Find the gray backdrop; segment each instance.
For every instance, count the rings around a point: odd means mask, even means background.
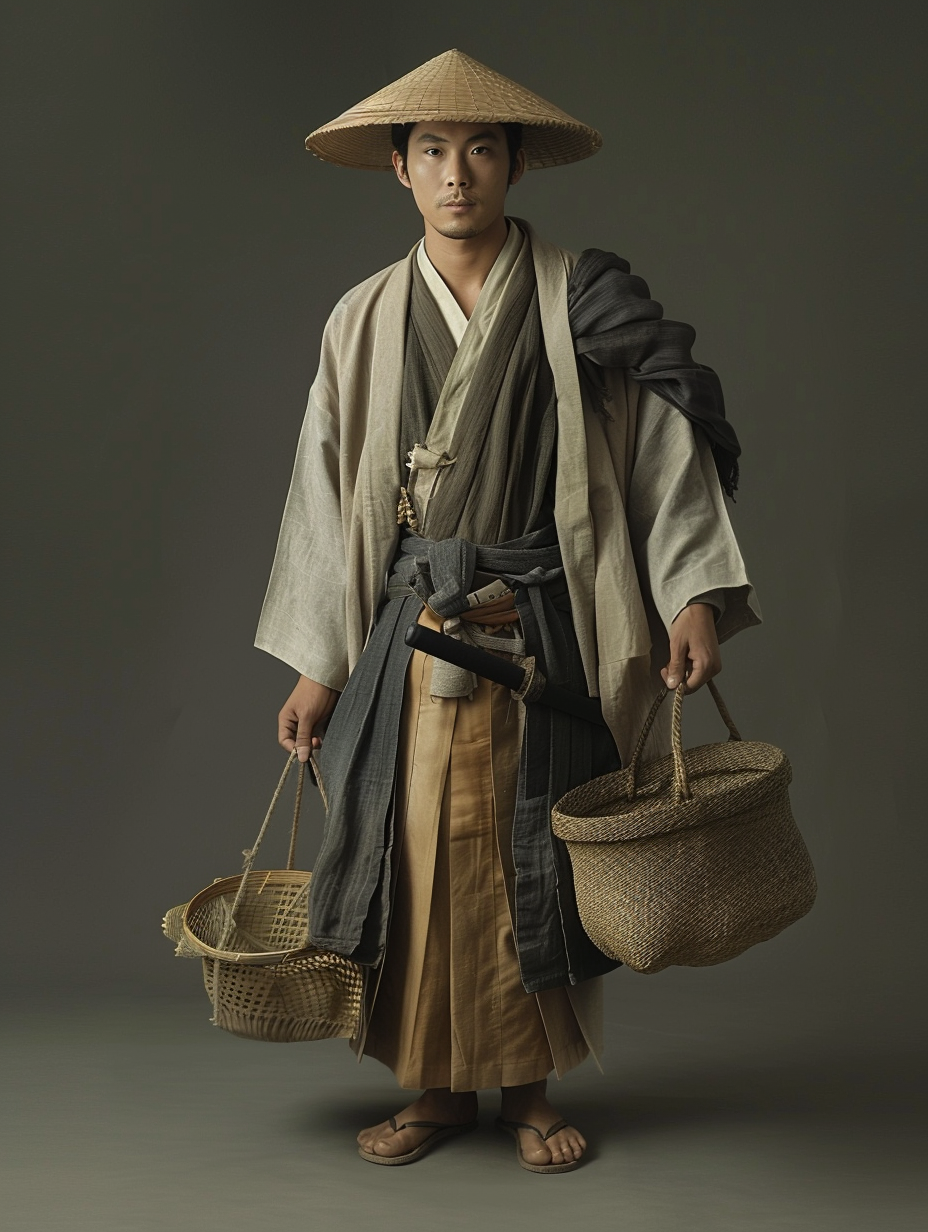
[[[562,246],[616,249],[647,281],[668,315],[697,325],[696,358],[718,369],[744,450],[742,488],[732,514],[766,620],[724,648],[723,693],[746,734],[784,746],[794,766],[793,805],[821,877],[814,913],[776,940],[716,969],[609,978],[610,1030],[639,1007],[677,1022],[710,1005],[757,1027],[774,1020],[894,1052],[923,1030],[923,870],[927,846],[923,780],[924,416],[921,375],[924,332],[924,6],[912,4],[676,2],[471,3],[458,13],[409,0],[394,4],[95,2],[10,5],[3,67],[6,199],[6,484],[10,510],[6,588],[5,986],[27,994],[190,995],[196,968],[176,963],[158,928],[164,910],[240,864],[282,766],[275,721],[295,673],[251,647],[325,316],[345,289],[408,251],[422,225],[409,196],[391,176],[335,169],[302,150],[306,132],[431,56],[456,45],[602,130],[602,153],[574,166],[530,173],[512,193],[510,209]],[[690,704],[692,738],[721,731],[703,694]],[[312,863],[321,816],[314,801],[301,862]]]

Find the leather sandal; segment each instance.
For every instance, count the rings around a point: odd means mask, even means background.
[[[505,1120],[501,1117],[497,1117],[495,1123],[497,1127],[510,1134],[515,1140],[516,1144],[517,1160],[522,1168],[532,1172],[544,1174],[552,1174],[568,1172],[577,1168],[581,1161],[577,1160],[566,1161],[562,1163],[535,1164],[528,1161],[523,1155],[518,1130],[525,1129],[534,1132],[544,1141],[569,1124],[563,1119],[558,1121],[544,1133],[533,1125],[521,1122]]]
[[[452,1124],[429,1121],[413,1121],[397,1126],[395,1117],[391,1115],[387,1120],[395,1133],[409,1127],[425,1127],[434,1128],[435,1132],[431,1134],[413,1150],[398,1156],[379,1155],[359,1145],[358,1152],[361,1157],[373,1163],[387,1166],[408,1164],[416,1161],[426,1154],[442,1139],[463,1134],[477,1128],[479,1121],[475,1118],[472,1122]]]

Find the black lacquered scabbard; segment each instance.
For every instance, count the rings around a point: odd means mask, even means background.
[[[521,689],[525,681],[525,670],[519,665],[471,645],[417,624],[410,624],[405,635],[405,643],[415,649],[447,661],[506,687],[515,692]],[[536,698],[527,698],[528,704],[544,704],[596,725],[606,726],[599,699],[590,698],[545,681],[543,689]]]

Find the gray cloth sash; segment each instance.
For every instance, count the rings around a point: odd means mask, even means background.
[[[390,910],[396,758],[406,670],[411,652],[402,638],[407,627],[416,620],[425,602],[442,616],[463,612],[477,572],[498,577],[513,588],[526,645],[548,680],[585,693],[584,675],[571,619],[570,606],[554,526],[549,525],[513,541],[487,546],[459,540],[432,541],[408,533],[402,538],[384,604],[371,637],[333,713],[317,760],[329,804],[323,842],[315,867],[310,898],[311,934],[315,945],[341,953],[365,965],[377,965],[384,952]],[[619,767],[619,757],[610,733],[558,711],[535,705],[526,709],[512,840],[515,869],[515,938],[524,987],[530,992],[581,981],[619,965],[601,953],[586,936],[578,917],[571,867],[564,844],[551,831],[550,816],[553,803],[571,787]]]

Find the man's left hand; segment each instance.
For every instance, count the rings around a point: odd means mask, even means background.
[[[710,605],[702,603],[693,603],[684,608],[675,619],[670,630],[670,662],[660,673],[668,689],[675,690],[682,679],[686,681],[686,693],[692,693],[722,670],[721,656],[715,627],[714,608]]]

